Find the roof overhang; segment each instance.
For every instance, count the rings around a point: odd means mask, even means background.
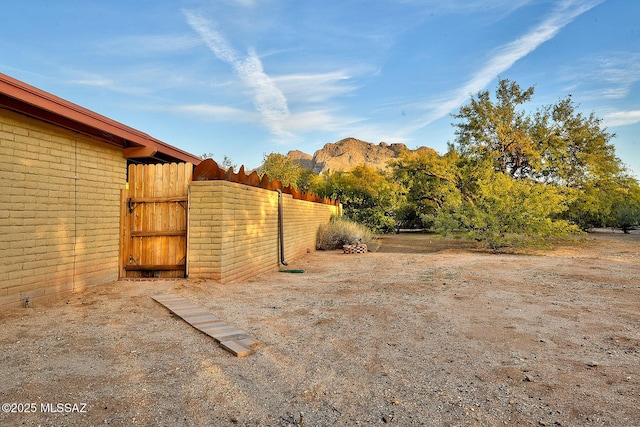
[[[123,157],[130,159],[138,159],[149,162],[189,162],[197,165],[203,160],[199,157],[156,139],[144,133],[39,89],[1,73],[0,74],[0,107],[18,112],[55,125],[96,138],[107,143],[123,148]]]

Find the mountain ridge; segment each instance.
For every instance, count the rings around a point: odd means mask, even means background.
[[[383,142],[376,144],[360,140],[352,137],[348,137],[334,143],[327,143],[312,155],[303,152],[299,150],[292,150],[287,153],[287,157],[300,166],[319,174],[327,173],[333,171],[348,171],[357,166],[364,164],[380,169],[386,169],[388,161],[398,157],[403,153],[409,151],[433,150],[427,147],[421,147],[411,150],[403,143],[394,143],[390,144]]]

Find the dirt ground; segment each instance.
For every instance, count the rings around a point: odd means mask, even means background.
[[[337,251],[311,253],[291,263],[290,268],[305,268],[306,274],[272,272],[242,284],[224,285],[202,281],[123,281],[93,288],[57,301],[37,302],[29,308],[3,309],[0,315],[0,425],[74,426],[79,425],[227,426],[426,425],[640,426],[640,234],[600,234],[586,236],[581,243],[538,253],[497,255],[476,250],[472,244],[421,234],[385,237],[380,252],[349,256]],[[178,292],[233,325],[246,330],[263,343],[256,353],[244,358],[235,358],[210,338],[169,313],[149,296]]]

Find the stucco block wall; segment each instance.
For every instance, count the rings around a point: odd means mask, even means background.
[[[325,224],[330,221],[331,215],[338,215],[338,207],[329,205],[298,200],[294,199],[289,195],[284,194],[284,230],[285,252],[285,260],[294,259],[302,255],[308,251],[315,251],[316,247],[317,235],[318,230],[321,224]]]
[[[226,181],[193,181],[190,186],[188,244],[188,274],[190,278],[209,278],[224,283],[237,282],[264,272],[277,270],[279,263],[278,221],[278,192],[271,191]],[[320,224],[328,222],[332,214],[337,213],[338,208],[334,206],[297,200],[285,194],[283,198],[285,246],[285,257],[287,261],[315,249],[317,231]]]
[[[126,162],[119,148],[7,110],[0,109],[0,305],[20,301],[23,296],[35,297],[65,291],[80,290],[89,285],[105,283],[117,280],[119,268],[119,213],[120,190],[126,183]]]

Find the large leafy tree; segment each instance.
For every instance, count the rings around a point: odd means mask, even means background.
[[[626,192],[631,182],[621,161],[615,154],[615,149],[611,141],[615,136],[603,127],[602,120],[593,114],[586,116],[579,112],[570,96],[560,100],[555,104],[543,107],[532,113],[526,111],[525,106],[531,99],[534,93],[533,87],[524,90],[516,83],[502,78],[498,84],[494,100],[488,91],[480,92],[453,117],[460,119],[456,125],[456,148],[462,157],[469,161],[483,160],[492,162],[494,171],[502,173],[514,179],[530,180],[558,188],[568,199],[565,211],[553,213],[554,217],[568,220],[584,228],[606,225],[615,221],[615,207]]]
[[[459,205],[461,193],[458,187],[459,182],[456,162],[459,157],[453,150],[443,157],[433,150],[419,150],[413,152],[409,151],[402,153],[399,158],[390,162],[393,178],[398,183],[400,192],[395,217],[397,223],[409,227],[433,227],[436,218],[440,212]]]
[[[300,191],[307,192],[316,193],[316,188],[320,185],[322,181],[322,177],[313,171],[303,167],[297,181],[297,187]]]
[[[482,241],[494,249],[527,241],[567,234],[590,226],[634,222],[635,204],[627,202],[633,195],[638,182],[628,176],[611,143],[614,136],[603,128],[601,120],[594,115],[584,116],[577,109],[570,97],[531,113],[526,108],[534,93],[534,88],[523,89],[515,82],[500,80],[494,96],[488,91],[479,92],[455,114],[456,141],[444,157],[436,154],[405,156],[394,165],[395,176],[404,184],[407,203],[413,203],[416,211],[424,221],[440,232],[461,231],[469,237]]]
[[[482,242],[488,247],[495,251],[505,247],[517,246],[526,243],[539,243],[551,237],[563,236],[579,231],[576,227],[559,217],[566,209],[571,197],[562,188],[544,184],[528,178],[516,179],[503,172],[493,170],[490,162],[482,161],[477,162],[461,159],[458,187],[462,194],[459,205],[451,205],[449,209],[443,209],[438,212],[434,221],[434,229],[446,235],[456,230],[461,231],[468,237]]]
[[[593,113],[586,116],[577,111],[570,96],[553,105],[545,107],[537,111],[530,130],[531,135],[540,148],[541,157],[540,166],[535,172],[535,178],[546,183],[565,187],[574,191],[577,196],[563,216],[584,228],[609,225],[616,220],[614,208],[628,192],[629,185],[633,185],[634,180],[629,178],[624,166],[615,153],[615,148],[611,142],[615,135],[606,131],[602,124],[602,120]]]
[[[623,172],[624,168],[619,158],[615,156],[615,148],[611,142],[615,135],[606,131],[602,124],[602,120],[593,113],[587,116],[577,111],[575,104],[570,96],[559,101],[555,105],[546,106],[536,111],[528,131],[538,148],[539,161],[538,166],[533,173],[534,177],[544,182],[562,185],[573,188],[578,188],[587,181],[606,179],[618,176]]]
[[[349,171],[338,171],[321,176],[312,187],[313,192],[323,197],[329,197],[335,200],[340,200],[343,205],[344,215],[351,220],[361,223],[376,232],[387,232],[393,230],[394,226],[393,219],[387,214],[395,208],[397,197],[397,185],[383,172],[366,165],[360,165]]]
[[[531,100],[534,91],[533,87],[523,90],[514,82],[504,79],[499,81],[495,101],[491,98],[490,91],[484,91],[471,98],[469,104],[463,106],[454,117],[460,120],[455,124],[456,130],[456,148],[462,157],[474,160],[491,160],[496,170],[515,178],[529,176],[538,165],[540,156],[539,149],[531,138],[528,131],[531,120],[520,106]]]
[[[443,235],[455,234],[478,240],[494,251],[525,243],[537,243],[554,236],[561,236],[579,230],[557,216],[566,210],[570,197],[563,188],[547,185],[528,178],[514,178],[510,174],[496,169],[493,157],[462,157],[453,149],[442,157],[436,154],[428,156],[418,155],[406,156],[394,163],[395,175],[409,187],[406,193],[407,203],[413,203],[424,225]]]
[[[621,186],[619,191],[620,195],[617,200],[613,205],[612,209],[615,216],[615,220],[613,224],[609,224],[622,230],[626,233],[640,226],[640,185],[635,179],[627,178],[623,186]]]
[[[298,182],[303,174],[303,168],[291,160],[288,156],[278,153],[271,153],[268,155],[264,155],[263,164],[261,168],[263,173],[267,175],[270,179],[277,179],[285,186],[291,185],[297,188],[298,186]]]

